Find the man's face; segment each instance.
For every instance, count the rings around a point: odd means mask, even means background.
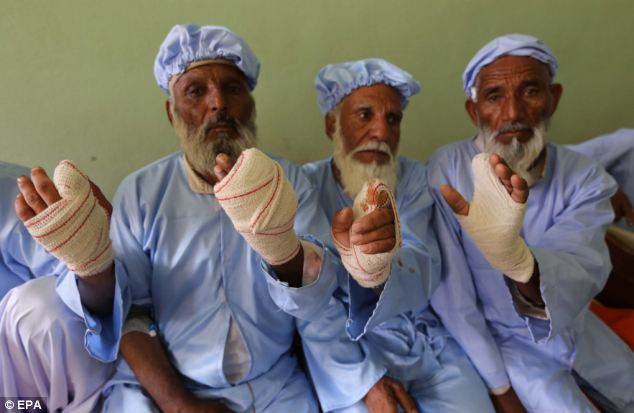
[[[350,93],[340,104],[339,115],[343,144],[346,153],[350,153],[360,146],[373,141],[384,142],[390,149],[392,155],[397,153],[400,136],[400,126],[402,115],[400,94],[393,88],[384,84],[375,84],[375,85],[359,88]],[[362,163],[369,164],[374,162],[380,165],[390,162],[390,156],[383,151],[369,149],[355,152],[352,157]]]
[[[505,56],[484,67],[479,73],[476,83],[477,102],[467,101],[466,108],[472,120],[480,129],[487,130],[493,133],[496,141],[501,144],[510,144],[514,138],[521,143],[529,141],[534,135],[533,129],[547,122],[556,109],[562,90],[560,84],[551,84],[551,79],[546,65],[535,59],[523,56]]]
[[[254,101],[249,91],[245,77],[237,67],[228,64],[216,63],[196,67],[186,72],[178,78],[173,87],[174,109],[188,126],[197,128],[207,122],[215,121],[208,127],[207,136],[212,141],[217,135],[226,134],[237,136],[237,123],[246,124],[251,120],[255,106]]]
[[[244,149],[255,146],[256,138],[255,115],[255,106],[244,76],[235,66],[219,63],[214,63],[193,68],[182,75],[175,83],[172,89],[172,98],[168,103],[168,113],[187,159],[194,169],[209,181],[214,181],[216,176],[212,174],[216,156],[220,153],[225,153],[235,160]]]

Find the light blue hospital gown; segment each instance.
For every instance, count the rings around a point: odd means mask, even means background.
[[[113,372],[114,367],[91,358],[83,348],[85,325],[83,321],[67,308],[55,292],[56,281],[60,281],[59,288],[74,287],[74,274],[68,274],[65,265],[50,255],[33,239],[15,214],[14,203],[18,191],[16,180],[19,175],[30,175],[30,169],[0,161],[0,295],[5,297],[0,302],[0,395],[7,397],[44,397],[49,411],[58,411],[80,413],[93,411],[98,402],[102,387]],[[79,296],[70,294],[67,301],[78,306]]]
[[[431,225],[433,201],[427,189],[425,168],[421,163],[399,156],[398,183],[395,196],[401,222],[403,243],[399,253],[393,258],[391,273],[380,295],[369,289],[363,288],[341,267],[339,274],[339,289],[336,294],[349,310],[346,330],[351,340],[356,340],[383,363],[389,375],[401,381],[423,412],[452,412],[461,411],[484,412],[493,411],[486,389],[471,364],[457,344],[449,335],[428,305],[428,301],[440,278],[440,256],[435,235]],[[352,201],[335,180],[330,158],[304,165],[303,169],[319,189],[319,201],[330,221],[338,210],[352,205]],[[365,411],[365,407],[357,405],[354,410]]]
[[[549,320],[542,320],[520,314],[514,306],[508,280],[490,266],[467,235],[463,233],[453,213],[438,191],[440,184],[451,184],[469,201],[474,193],[471,160],[479,151],[471,139],[443,147],[434,154],[429,163],[429,181],[439,214],[435,222],[443,259],[442,281],[432,297],[432,304],[447,328],[462,346],[489,387],[495,389],[511,383],[526,408],[535,413],[596,412],[576,384],[573,375],[590,384],[621,410],[628,404],[631,412],[634,396],[634,357],[628,347],[588,310],[589,303],[604,285],[610,268],[609,256],[604,240],[605,230],[613,216],[608,199],[615,191],[615,183],[596,163],[563,147],[548,144],[545,177],[531,187],[521,234],[528,245],[539,267],[542,296],[546,304]]]
[[[634,203],[634,129],[628,128],[622,128],[611,133],[599,136],[575,145],[567,145],[567,147],[579,153],[583,154],[600,163],[606,170],[616,181],[619,189],[623,191],[629,198],[632,203]],[[626,223],[625,219],[622,219],[616,224],[626,229],[634,230],[634,228]]]
[[[382,373],[364,361],[366,356],[358,346],[351,346],[342,340],[337,341],[330,327],[316,328],[309,320],[298,320],[276,306],[271,297],[285,298],[287,307],[292,307],[295,294],[305,294],[315,299],[305,303],[308,310],[336,308],[327,303],[336,283],[334,271],[339,260],[325,249],[319,280],[299,289],[290,288],[276,278],[238,232],[213,196],[193,192],[188,185],[182,155],[178,152],[155,162],[126,177],[115,196],[111,232],[115,252],[118,289],[113,315],[114,322],[107,328],[96,318],[86,314],[89,329],[87,345],[92,354],[102,359],[114,359],[117,353],[121,324],[130,304],[151,306],[160,336],[173,366],[179,371],[186,386],[198,397],[221,400],[236,412],[317,412],[318,408],[314,393],[290,350],[294,333],[299,330],[309,357],[320,359],[324,368],[310,373],[323,405],[331,407],[345,406],[357,402]],[[298,167],[285,160],[277,159],[296,190],[299,206],[294,228],[299,235],[319,235],[330,230],[323,214],[316,204],[316,193]],[[127,364],[121,359],[116,373],[105,391],[104,411],[158,411],[144,394]],[[235,320],[246,346],[250,364],[246,377],[233,386],[226,380],[223,368],[224,351],[231,319]]]

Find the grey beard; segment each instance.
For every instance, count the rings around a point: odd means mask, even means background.
[[[387,150],[390,155],[390,162],[381,165],[374,162],[368,164],[360,162],[353,157],[355,151],[367,146],[377,148],[381,144],[377,142],[359,146],[349,153],[346,153],[343,143],[343,137],[337,121],[336,131],[333,134],[333,142],[334,146],[333,159],[340,173],[339,179],[344,192],[353,200],[361,190],[366,181],[373,179],[379,179],[384,182],[393,193],[395,193],[396,187],[398,168],[398,163],[396,160],[396,155]]]
[[[184,120],[174,110],[173,115],[173,125],[183,153],[194,170],[203,175],[207,173],[212,173],[213,169],[216,164],[216,156],[222,152],[235,160],[241,154],[243,150],[256,146],[257,140],[257,129],[255,124],[254,117],[245,124],[237,123],[238,137],[233,137],[227,132],[220,133],[213,141],[207,141],[207,129],[213,121],[208,122],[198,127],[192,127],[186,124]]]
[[[485,127],[480,130],[479,134],[483,138],[484,146],[484,152],[490,154],[498,154],[503,158],[512,170],[525,180],[530,181],[531,177],[530,171],[534,165],[535,161],[541,153],[545,145],[545,136],[548,125],[548,121],[543,121],[537,126],[532,129],[533,133],[533,137],[525,142],[521,142],[514,136],[509,144],[504,144],[497,141],[496,138],[503,129],[493,131]]]

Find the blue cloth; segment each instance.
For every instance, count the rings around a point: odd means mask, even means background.
[[[308,331],[312,324],[309,320],[297,320],[276,305],[271,297],[283,297],[292,302],[294,295],[303,292],[311,296],[330,297],[336,285],[335,270],[338,260],[325,248],[319,277],[313,284],[292,290],[286,283],[280,282],[238,232],[213,196],[193,192],[188,185],[182,154],[178,152],[155,162],[125,178],[115,196],[111,232],[115,254],[118,285],[130,294],[121,294],[122,301],[115,304],[115,313],[125,315],[130,304],[151,306],[161,339],[173,365],[181,374],[187,387],[194,391],[240,405],[251,404],[251,390],[257,394],[254,406],[259,410],[275,399],[297,367],[297,361],[291,353],[293,334],[298,331],[311,352],[306,356],[320,359],[324,371],[311,373],[316,389],[327,389],[319,396],[324,406],[343,406],[354,403],[366,393],[355,395],[356,387],[368,389],[374,382],[363,384],[383,372],[371,373],[368,379],[355,369],[365,369],[364,356],[358,347],[335,343],[327,333]],[[298,208],[295,229],[300,237],[311,234],[323,238],[330,230],[323,214],[316,204],[316,193],[298,167],[285,160],[278,159],[298,195]],[[235,385],[229,384],[223,373],[224,350],[231,318],[236,323],[248,351],[250,369],[246,377]],[[106,329],[102,324],[99,345],[88,340],[87,345],[90,352],[101,358],[114,358],[117,351],[120,331],[113,325]],[[106,394],[118,394],[117,386],[138,386],[138,382],[125,362],[121,362]],[[326,385],[345,390],[343,394],[329,395]],[[328,308],[327,304],[316,302],[314,308]]]
[[[394,88],[401,94],[401,104],[403,109],[408,105],[408,98],[420,92],[420,84],[413,76],[400,68],[382,59],[374,58],[368,59],[327,65],[320,70],[315,80],[318,104],[322,114],[326,114],[335,108],[341,100],[355,89],[366,86],[382,83]]]
[[[0,300],[12,288],[19,285],[28,280],[41,276],[62,274],[65,270],[65,266],[38,244],[31,236],[16,215],[14,205],[16,197],[19,192],[17,185],[17,177],[21,175],[30,176],[30,170],[24,167],[0,161]]]
[[[529,411],[543,411],[544,406],[559,412],[593,411],[590,406],[578,411],[574,406],[589,404],[577,390],[569,372],[577,365],[593,365],[594,359],[582,355],[580,342],[587,342],[587,335],[595,335],[597,339],[620,349],[604,356],[612,362],[604,365],[610,379],[588,380],[612,400],[623,397],[622,404],[633,401],[634,361],[631,351],[615,336],[596,329],[588,310],[589,303],[605,284],[610,267],[609,255],[604,240],[605,230],[613,216],[609,201],[616,188],[614,181],[596,163],[561,146],[548,144],[545,177],[531,187],[521,234],[535,257],[540,273],[540,287],[550,320],[536,319],[519,313],[515,308],[508,281],[486,261],[470,238],[464,234],[452,211],[439,193],[439,186],[446,183],[452,185],[468,200],[473,194],[472,159],[479,151],[471,139],[440,148],[429,161],[429,184],[437,206],[437,217],[434,221],[441,247],[443,262],[442,279],[432,298],[432,305],[449,331],[463,347],[491,390],[511,384]],[[576,404],[567,405],[574,398]]]
[[[471,89],[475,84],[478,75],[481,69],[502,56],[527,56],[539,60],[547,65],[552,79],[554,79],[558,68],[557,61],[550,48],[541,40],[529,35],[521,34],[508,34],[496,38],[481,48],[469,62],[463,74],[463,85],[464,91],[467,96],[471,96]]]
[[[426,185],[426,169],[421,163],[399,156],[399,171],[396,192],[396,203],[400,216],[403,244],[397,255],[393,258],[391,273],[379,296],[371,289],[362,288],[341,266],[338,279],[340,287],[334,295],[349,308],[346,330],[350,338],[357,341],[374,357],[378,357],[384,364],[389,376],[399,379],[416,399],[422,411],[493,411],[485,387],[467,358],[449,335],[428,305],[428,300],[439,280],[440,268],[440,255],[431,222],[433,209],[433,201]],[[330,221],[338,210],[352,205],[352,201],[334,178],[331,158],[304,165],[303,169],[315,185],[319,185],[319,201]]]
[[[622,128],[611,133],[599,136],[575,145],[567,145],[567,147],[577,152],[585,155],[601,164],[606,170],[616,181],[619,189],[623,191],[629,198],[631,202],[634,202],[634,129],[628,128]],[[622,219],[618,224],[627,229],[633,229]]]
[[[179,25],[173,27],[161,45],[154,64],[154,74],[158,85],[165,93],[169,95],[169,82],[172,76],[182,74],[190,63],[203,60],[222,59],[233,62],[244,74],[251,90],[256,87],[260,64],[254,53],[245,41],[226,27],[217,26]]]

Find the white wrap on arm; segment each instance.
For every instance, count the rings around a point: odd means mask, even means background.
[[[526,244],[520,235],[526,205],[514,201],[491,167],[488,154],[477,154],[472,161],[472,167],[474,179],[474,193],[467,216],[455,215],[464,230],[474,242],[488,262],[496,269],[515,281],[526,283],[531,277],[534,270],[534,258]]]
[[[25,226],[35,240],[39,242],[50,253],[66,264],[69,269],[79,276],[87,276],[96,274],[105,270],[113,262],[113,256],[109,234],[109,219],[105,210],[98,202],[92,191],[89,178],[84,174],[70,161],[64,160],[59,163],[54,172],[53,181],[62,199],[52,204],[36,216],[25,222]]]
[[[231,220],[235,228],[246,240],[253,249],[270,265],[278,265],[287,262],[297,254],[301,246],[293,228],[297,206],[296,194],[279,164],[256,148],[244,150],[226,177],[214,186],[214,193],[219,203]]]
[[[352,244],[350,248],[344,246],[333,237],[335,245],[340,254],[343,265],[353,278],[364,288],[372,288],[383,284],[390,274],[392,257],[399,251],[401,244],[400,220],[393,195],[388,187],[382,182],[378,180],[366,182],[355,199],[353,205],[354,220],[370,213],[378,208],[393,207],[396,244],[392,250],[384,253],[370,254],[363,253],[358,246]],[[385,202],[380,202],[382,197]],[[381,197],[381,193],[387,195]]]

